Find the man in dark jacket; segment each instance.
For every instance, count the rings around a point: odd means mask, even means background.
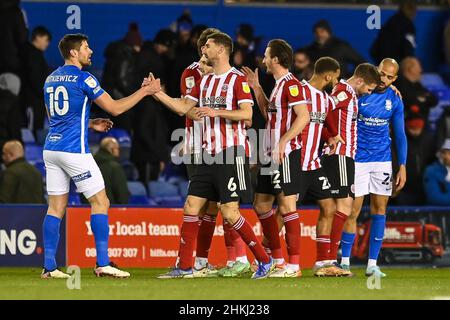
[[[31,42],[27,42],[24,47],[22,55],[23,55],[22,86],[25,108],[31,108],[33,116],[32,119],[32,126],[35,137],[37,130],[42,129],[46,115],[44,100],[44,93],[42,89],[44,86],[46,78],[50,74],[50,69],[45,59],[44,54],[50,44],[51,38],[50,32],[44,27],[38,26],[32,32]]]
[[[12,73],[4,73],[0,75],[0,150],[6,141],[13,140],[21,140],[21,118],[20,105],[18,96],[20,88],[20,80],[18,76]]]
[[[425,119],[419,114],[410,112],[405,121],[408,149],[406,169],[408,178],[404,188],[395,199],[396,205],[421,205],[425,204],[425,193],[423,187],[423,176],[425,169],[435,158],[436,149],[433,135],[425,131]]]
[[[450,139],[447,139],[442,146],[438,154],[438,161],[426,168],[424,176],[424,185],[427,198],[427,204],[442,206],[450,206]]]
[[[143,39],[136,23],[131,23],[127,33],[123,39],[109,43],[104,52],[105,60],[104,73],[102,79],[102,87],[115,99],[120,99],[129,95],[136,91],[140,86],[143,78],[140,74],[138,63],[138,57],[142,49],[143,43]],[[133,125],[131,121],[133,110],[129,110],[121,115],[113,118],[115,127],[131,131]],[[106,117],[106,113],[99,109],[99,117]]]
[[[389,19],[382,27],[377,37],[370,50],[371,55],[374,59],[376,64],[379,64],[384,58],[389,57],[394,59],[397,61],[401,61],[406,57],[415,55],[415,50],[416,44],[415,40],[416,32],[414,24],[414,19],[417,7],[415,1],[416,0],[401,0],[399,11]]]
[[[105,187],[108,198],[111,204],[128,204],[129,194],[125,172],[118,160],[120,155],[120,146],[116,139],[111,137],[106,137],[101,142],[100,149],[94,156],[94,158],[99,167],[105,182]]]
[[[401,62],[400,69],[400,75],[396,84],[399,91],[401,92],[405,108],[405,112],[413,112],[418,113],[426,119],[428,118],[429,110],[438,103],[438,98],[421,84],[422,70],[419,60],[414,57],[407,57]]]
[[[6,142],[2,150],[2,155],[3,161],[7,167],[3,174],[0,184],[0,203],[14,203],[18,204],[22,203],[31,204],[44,204],[45,202],[43,194],[43,183],[41,174],[35,167],[26,162],[24,155],[24,150],[22,144],[16,140]]]
[[[341,75],[344,79],[348,77],[353,73],[353,69],[358,65],[365,62],[365,59],[351,47],[349,43],[333,36],[331,27],[326,20],[320,20],[314,25],[313,30],[315,41],[305,48],[307,53],[311,59],[312,66],[320,57],[327,56],[331,57],[337,60],[341,67]]]

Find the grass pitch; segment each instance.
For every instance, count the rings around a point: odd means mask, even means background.
[[[212,299],[240,300],[247,299],[353,299],[450,299],[450,269],[397,269],[381,268],[389,277],[381,279],[381,289],[368,289],[367,279],[364,275],[364,269],[354,269],[356,276],[352,278],[317,278],[313,277],[311,270],[304,270],[302,278],[288,279],[272,279],[254,280],[245,278],[231,279],[218,278],[198,279],[172,279],[164,280],[156,279],[157,275],[167,270],[157,269],[131,269],[132,277],[124,280],[105,278],[95,278],[91,269],[82,269],[81,276],[81,290],[69,290],[66,285],[66,281],[53,279],[43,280],[39,277],[41,270],[36,268],[0,268],[0,299],[159,299],[185,299],[189,300]]]

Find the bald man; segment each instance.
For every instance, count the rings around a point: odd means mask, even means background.
[[[111,204],[128,204],[129,198],[129,193],[127,185],[127,179],[124,170],[119,162],[120,150],[120,146],[117,140],[112,137],[105,137],[101,142],[99,151],[95,154],[94,159],[99,167],[105,182],[106,193]]]
[[[45,203],[43,192],[43,183],[41,174],[35,167],[26,162],[24,155],[24,150],[22,145],[18,140],[13,140],[5,143],[2,150],[2,159],[7,168],[4,173],[0,183],[0,203],[16,203],[39,204]]]
[[[398,81],[396,82],[398,89],[402,92],[403,100],[405,107],[405,112],[419,113],[423,118],[428,118],[429,110],[438,103],[438,98],[422,85],[420,81],[422,76],[422,68],[419,60],[414,57],[408,57],[403,59],[400,65],[400,75]]]
[[[404,127],[404,108],[403,103],[392,84],[397,78],[399,67],[395,59],[387,58],[382,60],[378,68],[381,78],[381,83],[372,94],[361,97],[358,102],[357,133],[357,148],[355,160],[355,199],[352,212],[345,224],[341,240],[342,254],[341,266],[346,269],[350,269],[350,255],[356,232],[356,220],[361,211],[365,195],[370,194],[370,203],[371,223],[369,257],[366,272],[366,276],[386,277],[377,265],[377,260],[381,249],[385,226],[387,204],[394,188],[397,193],[403,188],[406,182],[406,169],[407,141]],[[394,133],[399,165],[399,171],[394,179],[392,169],[390,126],[392,126]]]

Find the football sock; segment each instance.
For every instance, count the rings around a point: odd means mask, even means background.
[[[316,260],[317,262],[321,261],[325,261],[329,260],[330,242],[330,236],[328,235],[318,235],[316,239],[316,243],[317,253]]]
[[[289,264],[294,264],[298,265],[300,262],[300,227],[299,214],[294,211],[283,216],[283,219],[286,232],[285,236],[286,240],[287,248],[289,259]]]
[[[283,255],[281,248],[281,246],[279,234],[279,230],[276,216],[274,214],[273,210],[271,210],[266,213],[258,216],[262,226],[264,235],[268,241],[267,245],[270,250],[270,253],[274,259],[282,259]]]
[[[209,252],[216,225],[216,217],[211,215],[205,214],[202,218],[199,229],[197,239],[197,243],[196,256],[202,258],[208,258],[208,252]]]
[[[51,215],[47,214],[44,219],[43,226],[44,251],[44,268],[49,271],[53,271],[57,268],[56,259],[56,253],[60,236],[60,227],[61,219]]]
[[[108,221],[108,214],[103,214],[97,213],[99,214],[91,214],[91,228],[94,235],[95,242],[97,255],[97,264],[100,268],[106,266],[110,264],[108,253],[109,226]]]
[[[232,227],[238,232],[242,239],[247,245],[250,249],[257,260],[263,263],[270,263],[270,258],[265,251],[263,247],[258,240],[255,235],[252,228],[249,224],[244,217],[240,216],[239,220]]]
[[[199,221],[198,216],[184,215],[183,219],[183,223],[181,229],[181,234],[179,250],[179,268],[183,270],[191,269],[193,261],[193,253],[199,227]]]
[[[345,214],[341,212],[337,211],[334,216],[332,225],[332,229],[330,237],[330,250],[329,259],[332,260],[336,260],[339,247],[341,241],[343,228],[346,220],[347,220],[348,216]]]
[[[384,235],[385,226],[386,220],[386,215],[381,215],[375,214],[371,215],[372,221],[371,220],[370,240],[369,255],[369,259],[377,260],[381,248]]]
[[[350,265],[350,258],[353,245],[355,239],[355,235],[356,234],[352,233],[343,232],[342,235],[341,241],[342,257],[341,264]]]

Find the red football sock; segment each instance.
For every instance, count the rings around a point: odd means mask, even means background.
[[[264,235],[267,240],[267,246],[270,250],[272,257],[276,259],[280,259],[283,258],[283,255],[280,241],[278,224],[276,216],[273,214],[273,210],[272,210],[262,215],[258,215],[260,221],[262,226]]]
[[[197,243],[196,256],[200,258],[208,258],[208,254],[211,244],[214,233],[216,222],[216,218],[217,217],[205,214],[202,219],[199,229],[197,239]]]
[[[330,236],[328,235],[318,235],[316,239],[317,253],[316,261],[322,261],[329,260],[330,242]]]
[[[332,228],[330,239],[330,247],[329,260],[337,260],[337,254],[339,247],[342,235],[344,225],[348,217],[346,214],[342,213],[343,212],[336,211],[336,212],[333,219]]]
[[[223,223],[224,232],[224,236],[227,253],[227,261],[235,261],[237,256],[236,251],[234,245],[234,241],[232,233],[233,232],[237,233],[230,224],[225,221]]]
[[[292,212],[283,216],[284,223],[286,232],[285,238],[286,238],[287,249],[289,257],[289,264],[300,264],[300,225],[299,216],[297,212]]]
[[[265,251],[263,247],[258,240],[255,235],[252,228],[248,222],[244,219],[241,215],[238,221],[232,227],[238,232],[242,239],[247,245],[250,249],[255,257],[259,262],[268,263],[270,260],[270,258]]]
[[[199,222],[198,216],[184,215],[183,219],[183,223],[181,229],[181,234],[179,250],[178,256],[179,258],[179,268],[184,269],[188,269],[192,268],[193,264],[193,253],[195,245],[195,240],[196,240],[199,227],[198,220]]]
[[[242,239],[239,234],[236,230],[232,229],[232,233],[233,232],[237,234],[237,237],[235,237],[233,243],[237,257],[242,257],[247,256],[247,246],[245,242]]]

